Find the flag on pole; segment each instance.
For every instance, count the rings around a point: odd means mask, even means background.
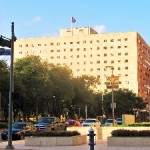
[[[73,24],[74,22],[75,24],[76,20],[73,16],[71,20]]]

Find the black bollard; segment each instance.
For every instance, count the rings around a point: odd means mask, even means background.
[[[94,131],[92,127],[89,129],[89,135],[88,133],[89,139],[89,143],[88,143],[90,146],[90,150],[94,150],[94,144],[95,146],[94,137],[96,134],[94,134]]]

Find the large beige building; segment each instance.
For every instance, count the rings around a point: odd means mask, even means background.
[[[129,89],[133,91],[147,100],[148,96],[148,89],[146,85],[150,86],[150,49],[147,43],[143,39],[137,32],[130,32],[110,33],[98,34],[96,31],[89,27],[82,28],[64,29],[60,30],[60,36],[56,37],[36,38],[23,39],[19,39],[15,42],[15,46],[14,59],[21,58],[28,55],[39,55],[42,59],[46,60],[51,63],[58,64],[66,64],[72,69],[75,76],[79,76],[84,74],[96,76],[96,77],[100,78],[101,84],[98,88],[99,91],[104,91],[106,88],[106,76],[112,75],[111,67],[114,67],[113,73],[115,76],[119,76],[119,82],[120,80],[119,88]],[[106,70],[106,66],[111,66],[109,67]]]

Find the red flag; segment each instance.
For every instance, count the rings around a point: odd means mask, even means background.
[[[76,20],[73,16],[71,21],[73,22],[71,23],[74,23],[76,22]]]

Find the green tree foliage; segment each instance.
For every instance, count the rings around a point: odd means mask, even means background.
[[[136,96],[136,94],[131,91],[127,90],[123,90],[121,89],[117,91],[114,91],[114,101],[116,104],[115,112],[115,116],[120,117],[123,115],[121,114],[131,114],[133,113],[133,109],[141,109],[145,108],[145,104],[141,97]],[[112,94],[111,92],[104,95],[104,97],[103,104],[105,112],[108,115],[106,116],[111,116],[112,112],[112,110],[110,106],[112,101]]]
[[[9,68],[6,62],[2,60],[0,60],[0,85],[1,101],[1,107],[3,108],[1,108],[5,118],[6,119],[8,115],[8,106],[9,90]]]

